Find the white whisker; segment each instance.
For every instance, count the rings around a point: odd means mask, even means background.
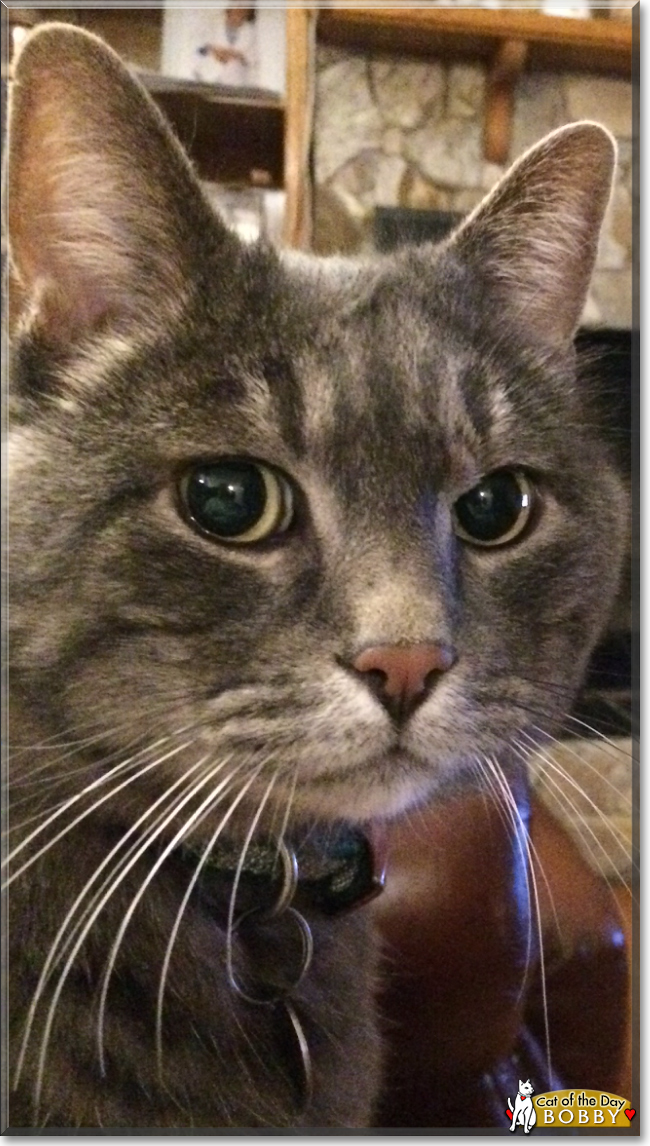
[[[609,854],[576,803],[559,783],[548,772],[540,771],[538,779],[563,813],[569,808],[573,814],[572,821],[592,861],[606,883],[610,880],[610,875],[601,860],[601,856],[608,860]],[[609,820],[604,814],[600,813],[603,822],[617,844],[622,850],[626,860],[630,862],[629,852],[617,837]],[[571,783],[571,777],[562,769],[549,760],[544,760],[548,767],[562,777],[566,782]],[[618,880],[632,898],[634,894],[623,875],[616,870],[616,876]],[[572,784],[583,798],[588,798],[579,785]],[[593,841],[593,846],[589,843],[584,831]]]
[[[236,774],[246,765],[243,761],[224,779],[213,789],[186,821],[163,850],[143,881],[137,893],[133,898],[118,931],[109,954],[100,992],[97,1027],[98,1053],[101,1073],[105,1073],[105,1066],[103,1046],[104,1018],[107,993],[116,957],[125,932],[136,908],[145,891],[168,856],[189,833],[194,826],[203,821],[216,805]],[[210,770],[200,783],[196,784],[180,806],[184,805],[191,799],[224,768],[228,759]],[[244,787],[234,802],[233,811],[264,765],[264,761]]]
[[[66,727],[39,742],[26,744],[12,743],[10,751],[12,760],[27,753],[37,753],[43,751],[51,751],[57,748],[69,748],[73,750],[98,742],[108,737],[113,737],[124,729],[133,727],[133,717],[131,716],[126,720],[107,728],[105,716],[92,721],[86,720],[78,725]],[[192,695],[186,688],[175,692],[166,692],[161,694],[154,690],[147,699],[147,714],[159,712],[170,713],[176,706],[181,707]],[[62,738],[71,736],[76,732],[90,732],[96,728],[102,729],[99,733],[68,740]],[[135,742],[142,737],[138,736]]]
[[[80,748],[96,743],[114,734],[114,732],[131,725],[132,721],[127,722],[107,730],[105,720],[98,720],[98,722],[81,725],[76,728],[67,728],[38,743],[30,744],[13,744],[11,748],[11,757],[16,758],[28,753],[38,753],[44,751],[50,752],[54,749],[59,748],[69,749],[73,752]],[[75,731],[83,729],[89,730],[94,727],[100,727],[103,731],[91,736],[82,737],[77,740],[63,740],[62,737],[68,736]],[[61,758],[65,758],[69,753],[65,753]]]
[[[160,765],[167,760],[190,746],[192,742],[188,740],[142,768],[137,763],[137,756],[110,770],[65,803],[23,841],[14,850],[4,861],[4,865],[8,865],[14,857],[18,854],[35,838],[70,807],[94,790],[125,771],[135,772],[91,805],[41,848],[13,874],[4,883],[3,888],[7,887],[41,858],[44,854],[77,825],[93,813],[108,800],[112,799],[122,790],[139,779],[143,775]],[[169,741],[170,737],[165,736],[148,750],[149,753],[161,744]]]
[[[605,735],[598,729],[571,714],[567,714],[565,719],[569,720],[585,729],[598,739],[605,743],[612,748],[614,752],[624,756],[629,757],[629,752],[614,741]]]
[[[521,998],[527,980],[533,946],[532,914],[531,909],[532,899],[530,891],[530,874],[529,870],[530,856],[529,851],[524,849],[521,836],[521,817],[516,818],[513,809],[514,798],[502,774],[490,757],[486,756],[477,761],[481,767],[484,778],[490,789],[494,804],[507,831],[511,833],[516,845],[526,876],[527,919],[526,949],[523,975],[518,998]],[[526,842],[528,837],[526,829],[524,829]]]
[[[612,823],[610,818],[606,816],[584,789],[570,774],[567,770],[535,744],[535,757],[563,778],[585,801],[591,807],[610,835],[613,841],[625,857],[626,861],[630,862],[629,848],[623,834],[616,829]],[[522,750],[526,751],[525,746],[521,745]],[[599,843],[599,848],[603,846]],[[531,739],[524,734],[526,738]]]
[[[177,913],[169,938],[162,967],[157,998],[156,1015],[156,1050],[159,1075],[162,1081],[163,1070],[162,1063],[162,1031],[164,994],[170,961],[178,932],[187,904],[204,866],[211,854],[221,833],[239,804],[268,762],[264,760],[258,767],[239,793],[218,825],[203,851],[187,887]]]
[[[287,832],[291,809],[294,800],[297,781],[297,776],[298,770],[294,767],[291,785],[287,800],[283,818],[278,836],[276,856],[279,856]]]
[[[80,756],[79,748],[74,749],[22,774],[20,778],[11,777],[11,789],[38,788],[46,784],[58,783],[65,778],[96,767],[100,765],[104,767],[118,757],[127,753],[139,743],[143,741],[144,737],[140,736],[118,747],[108,755],[102,755],[101,760],[96,757],[85,760],[79,768],[73,769],[68,772],[60,772],[57,767],[55,776],[43,775],[63,762]],[[16,806],[22,801],[12,801],[11,808]],[[28,795],[22,802],[33,799],[33,795]]]
[[[174,790],[187,783],[187,778],[205,763],[201,760],[176,780],[138,819],[124,834],[104,859],[84,886],[67,913],[51,945],[30,1005],[22,1040],[15,1076],[14,1087],[18,1085],[29,1040],[37,1008],[51,971],[65,955],[74,939],[79,927],[83,927],[84,921],[92,910],[97,898],[92,900],[73,928],[65,944],[61,942],[76,912],[103,871],[117,854],[121,851],[129,837],[135,834],[161,803],[168,801]],[[142,841],[138,840],[120,861],[109,877],[109,883],[113,883],[121,865]],[[150,828],[154,828],[168,815],[169,809],[166,809]],[[107,885],[106,881],[99,890],[98,895],[102,894]]]
[[[562,751],[571,755],[579,761],[581,765],[587,768],[597,776],[600,782],[604,784],[612,790],[620,801],[625,803],[628,808],[632,808],[632,800],[619,790],[620,789],[591,762],[582,755],[572,746],[570,741],[565,740],[561,740],[542,729],[532,724],[533,730],[541,733],[546,736],[549,740],[561,747]]]
[[[9,756],[8,765],[10,773],[20,768],[20,774],[18,778],[12,775],[11,780],[12,788],[31,786],[38,782],[34,778],[48,772],[65,761],[78,756],[85,750],[94,746],[119,730],[103,731],[97,736],[74,742],[67,746],[68,751],[50,757],[45,761],[32,768],[25,770],[17,766],[14,757],[21,754],[12,749]],[[102,757],[101,763],[105,764],[117,755],[128,751],[142,741],[146,737],[142,734],[122,745],[106,757]],[[86,768],[91,766],[97,761],[91,760],[86,762]],[[52,747],[39,750],[52,752]]]
[[[607,855],[596,835],[580,814],[576,804],[567,795],[553,777],[547,774],[541,774],[539,779],[541,785],[552,799],[563,814],[568,806],[574,814],[576,828],[589,855],[590,860],[598,870],[604,882],[608,882],[608,876],[599,856],[592,849],[592,845],[588,842],[583,833],[583,826],[592,838],[596,846],[605,856]],[[630,890],[623,879],[619,877],[626,890]]]
[[[226,963],[229,982],[234,982],[232,940],[235,908],[238,888],[246,857],[251,841],[259,823],[262,814],[277,778],[277,773],[274,773],[263,795],[255,815],[252,820],[242,847],[233,880],[228,910],[226,934]]]
[[[196,792],[212,778],[212,772],[199,783],[194,785],[191,789],[167,814],[155,831],[149,834],[123,869],[118,878],[112,880],[111,885],[82,927],[79,935],[61,973],[51,1001],[42,1037],[34,1096],[35,1109],[39,1106],[48,1047],[55,1014],[64,985],[78,953],[95,921],[108,901],[131,869],[152,843],[175,817],[179,809],[195,796]],[[199,763],[203,764],[207,759],[207,755]]]
[[[517,803],[504,774],[497,760],[493,757],[492,762],[503,786],[504,795],[510,804],[519,826],[517,833],[518,840],[522,839],[533,889],[533,897],[539,944],[538,952],[542,999],[542,1007],[544,1019],[545,1043],[548,1077],[552,1077],[552,1064],[545,961],[540,898],[535,869],[531,856],[531,843],[527,826],[522,820]],[[528,899],[530,907],[530,896],[529,885],[527,880]],[[543,868],[540,862],[540,869],[543,874]]]

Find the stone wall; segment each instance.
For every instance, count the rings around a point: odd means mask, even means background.
[[[372,212],[376,206],[397,206],[465,212],[472,208],[505,170],[482,159],[482,135],[486,78],[483,66],[359,54],[320,45],[317,56],[315,132],[315,248],[321,252],[364,250],[371,245]],[[510,161],[550,130],[580,118],[596,119],[610,128],[619,143],[619,166],[611,204],[605,223],[593,285],[583,319],[589,325],[629,326],[631,322],[631,253],[632,229],[631,168],[631,85],[623,80],[586,75],[535,73],[524,75],[517,84]]]

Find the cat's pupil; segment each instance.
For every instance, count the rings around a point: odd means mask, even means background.
[[[497,543],[513,536],[525,525],[531,506],[531,499],[528,483],[522,474],[516,471],[503,469],[487,476],[471,490],[456,502],[455,513],[462,532],[469,538],[483,544]]]
[[[266,485],[260,468],[253,463],[243,462],[225,462],[202,467],[192,472],[187,482],[187,502],[191,515],[201,528],[219,537],[228,538],[238,537],[254,527],[264,514],[267,498]]]

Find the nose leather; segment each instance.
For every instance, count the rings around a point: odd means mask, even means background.
[[[404,721],[429,694],[440,674],[452,667],[456,656],[450,646],[434,643],[423,643],[403,646],[381,645],[365,648],[352,662],[352,667],[363,679],[394,719]]]

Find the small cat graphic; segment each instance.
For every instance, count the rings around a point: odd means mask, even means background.
[[[528,1134],[537,1122],[537,1114],[532,1099],[534,1088],[529,1079],[525,1082],[519,1079],[519,1087],[514,1107],[508,1097],[508,1107],[512,1114],[512,1120],[509,1132],[514,1132],[518,1124],[522,1126],[525,1134]]]
[[[385,820],[485,774],[492,790],[561,730],[616,593],[627,522],[627,497],[576,361],[574,344],[611,188],[616,146],[607,131],[593,123],[568,124],[525,154],[447,241],[372,259],[324,259],[242,242],[215,216],[178,142],[144,89],[100,39],[68,25],[44,24],[26,39],[15,64],[9,113],[7,208],[12,295],[8,448],[9,650],[8,1020],[11,1069],[8,1125],[41,1129],[360,1128],[371,1126],[383,1063],[375,996],[380,967],[372,915],[360,905],[373,890],[372,853]]]

